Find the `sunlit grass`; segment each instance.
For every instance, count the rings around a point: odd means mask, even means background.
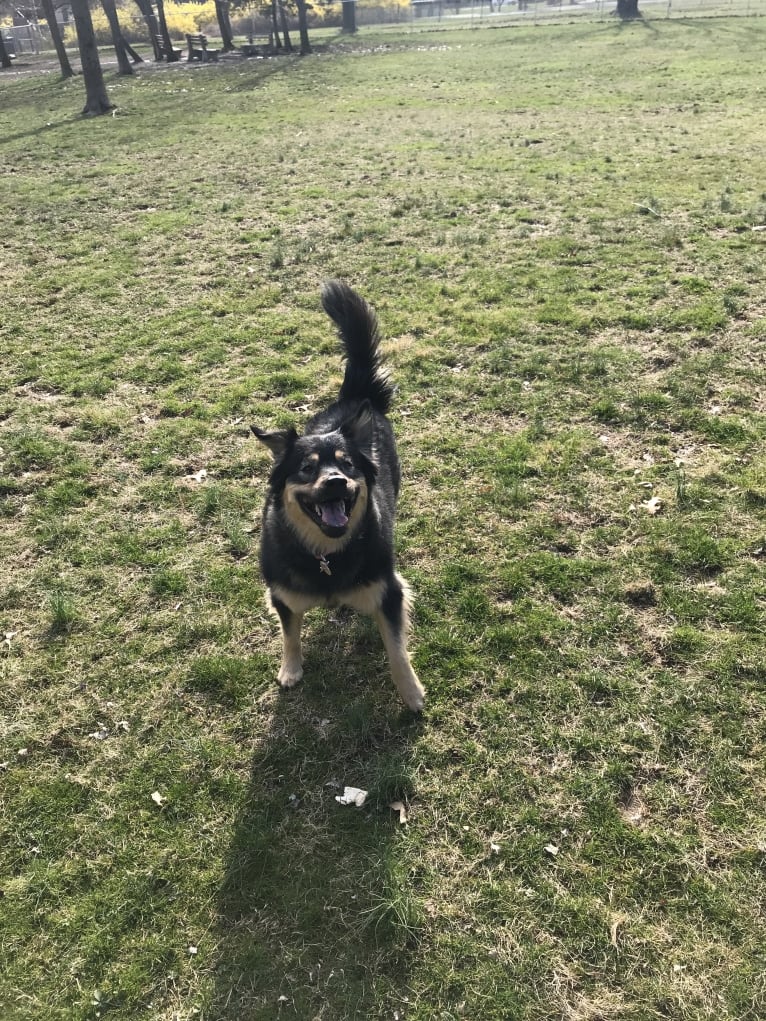
[[[420,1019],[750,1019],[763,1015],[763,555],[763,231],[761,72],[764,30],[759,21],[648,22],[642,25],[580,24],[479,32],[367,32],[307,59],[147,70],[131,81],[109,80],[117,116],[80,123],[81,82],[2,79],[3,372],[0,376],[0,708],[2,1015],[11,1019]],[[393,416],[405,472],[398,526],[399,567],[416,592],[412,654],[430,697],[423,721],[400,709],[373,623],[339,612],[308,615],[304,685],[278,692],[279,635],[263,601],[256,555],[269,460],[249,436],[249,425],[296,426],[336,394],[342,371],[336,339],[318,304],[321,280],[342,275],[377,306],[397,392]],[[345,784],[369,790],[363,809],[337,804]]]

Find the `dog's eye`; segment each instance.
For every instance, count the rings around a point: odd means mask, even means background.
[[[343,456],[337,457],[337,463],[345,470],[349,470],[353,469],[354,465],[352,461],[349,457]]]
[[[310,460],[306,460],[302,462],[299,470],[301,474],[309,474],[314,472],[316,468],[316,462]]]

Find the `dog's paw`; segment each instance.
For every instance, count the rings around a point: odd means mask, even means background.
[[[283,665],[280,670],[277,679],[280,686],[288,689],[293,687],[300,683],[303,677],[303,671],[301,667],[296,668],[291,666]]]
[[[423,686],[414,674],[404,683],[400,682],[397,686],[401,697],[407,707],[412,711],[418,713],[423,711],[426,699],[426,693]]]

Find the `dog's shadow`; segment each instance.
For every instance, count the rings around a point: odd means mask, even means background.
[[[215,986],[205,1016],[223,1021],[287,1016],[340,1018],[377,1016],[385,1003],[391,1017],[406,995],[408,975],[421,934],[411,876],[403,874],[396,845],[410,837],[393,802],[408,803],[415,793],[412,765],[415,741],[423,725],[419,718],[401,708],[389,676],[379,636],[371,621],[322,613],[307,617],[305,632],[305,682],[293,691],[267,690],[257,706],[260,730],[254,736],[250,781],[236,820],[218,903],[219,934]],[[362,807],[337,802],[347,785],[369,792]]]

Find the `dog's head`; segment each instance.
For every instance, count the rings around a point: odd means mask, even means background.
[[[252,432],[273,452],[274,464],[270,479],[271,488],[280,501],[284,513],[293,530],[310,550],[323,551],[342,546],[357,530],[364,517],[377,470],[372,456],[372,411],[368,402],[364,402],[353,416],[332,432],[299,436],[294,429],[266,432],[252,425]]]

